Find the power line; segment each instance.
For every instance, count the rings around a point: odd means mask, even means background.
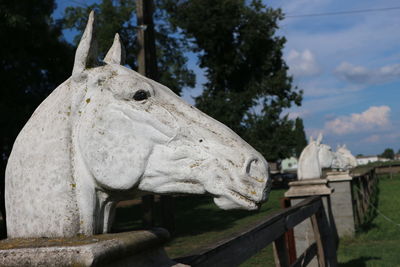
[[[287,18],[306,17],[310,17],[327,16],[342,15],[349,14],[362,13],[379,12],[383,11],[400,10],[400,6],[398,7],[391,7],[383,8],[367,9],[355,10],[343,11],[333,12],[319,13],[309,14],[289,15],[284,16]]]

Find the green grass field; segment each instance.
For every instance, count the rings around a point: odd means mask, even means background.
[[[166,246],[166,250],[171,258],[187,255],[191,252],[205,247],[239,232],[263,218],[275,210],[279,209],[279,201],[285,190],[272,190],[269,201],[258,212],[238,211],[224,211],[217,208],[210,197],[202,196],[179,197],[175,199],[176,215],[176,225],[177,231],[174,237]],[[341,266],[400,266],[400,174],[391,179],[385,178],[380,179],[378,207],[379,211],[397,223],[388,222],[382,215],[378,214],[367,227],[353,238],[341,240],[338,252],[338,260]],[[140,228],[140,210],[138,206],[117,209],[117,229],[129,229]],[[275,266],[272,251],[272,246],[269,246],[240,266]]]
[[[279,201],[285,190],[273,190],[270,195],[268,202],[264,204],[260,210],[251,212],[242,210],[225,211],[218,208],[213,202],[211,197],[207,196],[193,196],[179,197],[175,198],[175,213],[176,231],[173,238],[166,246],[166,251],[171,258],[174,258],[186,255],[194,251],[213,244],[222,239],[228,238],[234,234],[239,233],[246,228],[257,222],[272,212],[280,208]],[[140,229],[141,225],[140,218],[140,207],[137,205],[117,209],[115,230],[120,231],[127,230]],[[272,246],[269,246],[244,264],[243,266],[271,266],[274,264],[272,250]],[[156,222],[159,221],[159,208],[157,204],[156,209]]]
[[[341,240],[338,253],[338,259],[341,266],[400,266],[400,179],[400,175],[396,175],[393,179],[385,178],[381,178],[379,182],[379,191],[378,210],[394,222],[391,222],[379,213],[372,221],[369,228],[357,234],[355,238],[349,239]]]
[[[173,258],[187,254],[190,252],[214,243],[225,238],[229,238],[232,234],[239,233],[245,228],[255,223],[274,211],[279,209],[279,200],[283,195],[284,190],[273,190],[271,194],[268,202],[263,205],[259,212],[242,211],[238,210],[234,211],[228,211],[220,210],[212,201],[209,197],[194,198],[190,200],[187,198],[177,199],[177,206],[176,221],[178,230],[174,239],[167,245],[166,250],[170,257]],[[263,257],[263,261],[267,260],[273,264],[272,248],[267,248]]]

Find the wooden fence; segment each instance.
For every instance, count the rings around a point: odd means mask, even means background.
[[[276,266],[306,266],[316,256],[318,260],[319,266],[337,266],[336,251],[333,235],[326,217],[321,196],[307,198],[307,199],[292,207],[280,211],[270,215],[256,225],[237,235],[228,239],[223,240],[212,246],[188,256],[174,259],[174,261],[192,266],[216,266],[220,267],[227,266],[236,266],[244,262],[265,247],[273,243],[274,247]],[[315,242],[308,247],[295,261],[289,259],[288,245],[285,239],[285,233],[306,219],[310,219],[312,224]]]
[[[394,163],[392,164],[380,166],[375,167],[375,171],[377,175],[386,174],[390,175],[391,179],[392,178],[393,174],[397,174],[400,173],[400,164],[396,163]]]
[[[369,223],[373,219],[375,215],[375,209],[371,206],[376,206],[378,198],[378,179],[375,168],[372,169],[360,174],[353,174],[352,184],[353,208],[355,220],[355,224],[358,228]]]

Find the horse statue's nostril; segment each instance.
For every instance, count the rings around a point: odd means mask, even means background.
[[[260,181],[263,181],[268,172],[266,166],[264,166],[263,161],[256,157],[249,157],[247,161],[246,159],[245,170],[245,172],[246,176],[247,176]]]

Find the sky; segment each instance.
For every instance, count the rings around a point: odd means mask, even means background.
[[[285,36],[287,42],[284,51],[284,57],[287,63],[295,85],[304,91],[302,107],[294,107],[285,111],[292,119],[298,116],[303,119],[307,136],[315,136],[322,131],[324,135],[323,142],[335,149],[337,145],[345,144],[355,154],[372,155],[382,153],[385,148],[392,148],[397,152],[400,148],[400,80],[400,2],[393,0],[383,0],[379,1],[365,0],[348,1],[338,0],[275,0],[265,1],[266,5],[281,9],[286,14],[286,18],[280,22],[280,28],[276,35]],[[189,68],[195,71],[197,78],[196,88],[183,91],[183,98],[193,104],[193,97],[201,94],[201,85],[205,82],[204,71],[197,67],[197,56],[189,53]],[[65,7],[79,3],[92,3],[96,0],[77,1],[57,0],[58,7],[54,14],[56,18],[62,16]],[[65,31],[65,39],[71,40],[75,32]],[[335,12],[346,12],[339,15],[326,15]],[[326,14],[319,16],[314,14]]]
[[[400,99],[400,2],[385,0],[378,1],[364,0],[353,1],[331,0],[295,0],[293,1],[267,1],[272,7],[281,8],[287,17],[281,22],[278,34],[286,37],[287,43],[284,52],[286,61],[294,78],[294,84],[304,90],[304,98],[302,106],[288,111],[291,117],[299,116],[303,118],[307,135],[316,135],[321,131],[324,135],[323,142],[335,147],[339,144],[346,144],[355,155],[361,153],[366,155],[381,153],[386,148],[392,148],[397,152],[400,148],[400,120],[399,116],[400,107],[398,103]],[[398,8],[384,11],[352,13],[338,15],[295,17],[301,15],[389,8]]]

